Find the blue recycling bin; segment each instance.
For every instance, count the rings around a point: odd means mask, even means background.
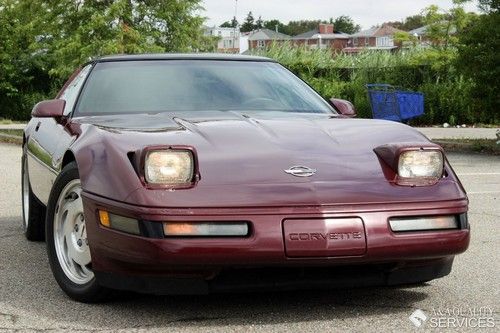
[[[402,122],[415,118],[424,114],[424,96],[422,93],[398,90],[390,84],[367,84],[366,86],[368,90],[369,98],[374,119],[381,119]]]

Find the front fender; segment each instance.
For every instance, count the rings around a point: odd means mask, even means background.
[[[93,126],[82,126],[82,133],[70,148],[74,155],[78,166],[83,190],[97,195],[119,201],[124,201],[133,192],[142,185],[138,176],[133,166],[128,157],[127,153],[132,152],[136,149],[118,138],[118,135],[108,132]]]

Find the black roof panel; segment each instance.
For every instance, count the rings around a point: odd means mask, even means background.
[[[234,61],[246,61],[269,62],[275,62],[274,60],[264,57],[233,54],[204,53],[164,53],[162,54],[146,54],[124,55],[113,55],[101,57],[92,61],[95,62],[104,62],[123,61],[146,60],[211,60]]]

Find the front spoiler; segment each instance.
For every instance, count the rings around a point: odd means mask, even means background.
[[[421,283],[445,276],[450,273],[453,262],[453,256],[423,263],[417,262],[399,267],[388,265],[342,266],[332,267],[301,268],[281,267],[266,267],[255,269],[229,269],[223,271],[212,279],[192,278],[148,276],[134,276],[102,272],[96,272],[96,277],[100,285],[114,289],[125,290],[158,295],[194,295],[229,292],[274,291],[323,289],[332,289],[360,287],[389,286]]]
[[[205,276],[226,268],[249,267],[267,267],[275,265],[285,265],[297,267],[310,267],[383,263],[402,263],[421,260],[430,260],[452,256],[464,252],[469,245],[470,235],[468,227],[457,230],[396,233],[392,232],[388,224],[388,218],[394,216],[450,215],[467,213],[467,199],[418,203],[355,205],[336,207],[268,207],[235,209],[199,208],[194,209],[152,208],[131,205],[111,200],[87,193],[83,193],[83,198],[88,238],[91,250],[93,271],[128,275],[182,275],[185,271],[189,276],[191,271],[205,271]],[[363,255],[330,257],[289,258],[285,255],[282,222],[289,218],[305,219],[310,218],[340,218],[342,217],[358,217],[363,220],[366,234],[366,251]],[[180,221],[241,220],[251,221],[253,230],[250,236],[243,238],[184,238],[158,239],[131,235],[102,227],[98,222],[97,213],[98,209],[105,209],[116,214],[159,223],[166,220]]]

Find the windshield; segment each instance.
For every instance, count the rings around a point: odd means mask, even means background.
[[[306,84],[279,64],[270,62],[198,60],[169,60],[151,61],[137,61],[105,62],[96,64],[91,73],[81,94],[75,115],[121,114],[126,113],[154,113],[174,111],[276,111],[322,113],[333,113],[333,109],[315,92]]]

